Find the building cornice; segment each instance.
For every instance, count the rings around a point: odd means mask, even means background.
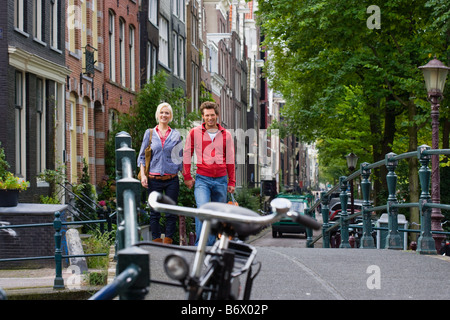
[[[71,70],[65,66],[59,65],[41,57],[37,55],[27,52],[19,48],[12,46],[8,47],[9,60],[9,64],[14,67],[21,70],[35,74],[46,79],[52,80],[59,83],[65,83],[67,76],[71,74]]]

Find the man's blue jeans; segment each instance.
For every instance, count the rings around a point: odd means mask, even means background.
[[[195,180],[195,187],[194,192],[197,208],[206,203],[211,202],[220,202],[227,203],[227,176],[219,177],[210,177],[199,175],[197,173]],[[202,221],[195,217],[196,240],[195,245],[198,245],[198,241],[200,236],[202,225]],[[208,239],[208,246],[213,245],[216,239],[216,235],[210,235]]]

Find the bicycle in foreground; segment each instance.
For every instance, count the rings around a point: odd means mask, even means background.
[[[149,283],[180,287],[184,289],[187,300],[250,300],[253,281],[260,271],[261,263],[256,260],[257,251],[255,247],[242,241],[249,236],[259,233],[262,229],[285,216],[312,229],[318,229],[322,226],[312,218],[290,210],[291,202],[285,198],[277,198],[271,201],[272,213],[263,216],[246,208],[224,203],[211,202],[205,204],[199,208],[189,208],[176,205],[170,198],[157,192],[153,192],[149,195],[148,203],[156,211],[183,216],[196,217],[203,221],[197,248],[156,243],[151,241],[143,241],[135,243],[132,247],[150,246],[170,251],[164,260],[164,269],[167,275],[172,281],[151,279],[149,273],[149,265],[143,269],[138,267],[131,261],[129,267],[118,275],[113,284],[105,287],[89,300],[97,300],[112,299],[123,290],[132,285],[132,279],[139,278],[140,272],[144,272],[149,282],[144,281],[138,289],[134,289],[135,295],[128,293],[125,298],[132,299],[142,299],[147,292]],[[214,234],[218,239],[212,247],[207,246],[209,234]],[[181,252],[188,252],[194,257],[191,264]]]
[[[257,234],[264,227],[280,219],[285,215],[309,228],[320,229],[320,224],[311,217],[302,215],[294,211],[290,211],[291,203],[288,199],[279,198],[272,200],[271,205],[273,213],[263,216],[246,208],[224,203],[211,202],[205,204],[199,208],[190,208],[178,206],[169,198],[157,192],[152,192],[148,199],[149,204],[154,210],[178,215],[196,217],[203,220],[202,228],[197,248],[187,248],[195,253],[192,265],[178,252],[169,254],[165,259],[164,266],[167,275],[178,283],[166,283],[164,284],[182,286],[186,293],[186,300],[235,300],[240,299],[249,300],[253,281],[259,272],[261,264],[255,260],[257,251],[254,246],[235,239],[244,239],[249,236]],[[219,238],[212,247],[206,247],[209,234],[214,234]],[[166,246],[176,250],[181,247]]]

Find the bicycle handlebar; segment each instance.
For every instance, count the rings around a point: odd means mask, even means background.
[[[267,225],[278,220],[284,215],[294,219],[307,227],[314,229],[320,229],[321,225],[317,221],[310,217],[301,215],[289,210],[291,206],[291,202],[287,199],[277,198],[272,201],[271,206],[276,210],[272,214],[261,216],[255,212],[249,209],[224,203],[208,203],[208,208],[192,208],[179,206],[170,198],[154,190],[149,196],[148,200],[149,204],[154,210],[177,215],[196,217],[200,219],[205,219],[209,220],[216,219],[226,222],[236,222],[249,223],[259,225]]]

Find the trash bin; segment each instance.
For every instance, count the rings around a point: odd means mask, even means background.
[[[386,244],[386,238],[388,234],[388,230],[377,230],[377,249],[384,249]],[[376,223],[376,227],[381,227],[388,228],[388,214],[384,212]],[[407,229],[408,225],[408,222],[403,214],[398,214],[398,229]],[[403,248],[403,250],[407,250],[407,232],[399,231],[401,241]]]

